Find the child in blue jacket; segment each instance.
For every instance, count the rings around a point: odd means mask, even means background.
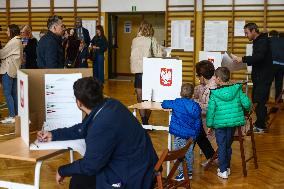
[[[195,140],[199,133],[200,129],[202,125],[201,114],[201,109],[198,103],[191,99],[193,95],[194,89],[194,85],[187,83],[181,86],[181,90],[180,94],[181,98],[178,98],[174,100],[164,100],[161,106],[165,109],[172,109],[172,115],[170,124],[169,129],[170,134],[174,135],[174,148],[179,149],[185,146],[189,138]],[[193,143],[186,154],[186,159],[188,166],[188,173],[190,178],[192,178],[192,172],[193,156]],[[182,167],[180,164],[179,169],[179,173],[176,178],[176,180],[183,180],[184,178]]]

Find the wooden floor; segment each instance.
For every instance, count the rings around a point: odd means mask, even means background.
[[[259,134],[255,136],[256,142],[259,168],[254,170],[253,162],[248,163],[248,176],[243,178],[239,146],[236,141],[233,145],[233,152],[231,166],[231,175],[228,180],[219,179],[216,174],[216,167],[212,167],[205,172],[199,163],[204,160],[204,156],[200,155],[198,146],[195,148],[194,171],[193,170],[192,188],[225,188],[229,189],[252,188],[262,189],[279,188],[284,188],[284,119],[282,119],[284,112],[282,111],[277,116],[272,125],[269,133],[265,134]],[[27,183],[33,183],[34,166],[33,164],[21,161],[13,161],[5,159],[0,159],[0,174],[1,180],[16,181]],[[41,189],[68,189],[68,179],[66,180],[64,185],[57,185],[55,182],[55,174],[58,166],[68,163],[69,159],[67,154],[65,155],[61,155],[43,163],[41,174]],[[136,103],[135,93],[133,87],[133,82],[125,81],[112,81],[107,81],[104,90],[106,95],[119,99],[127,106]],[[159,156],[163,149],[167,148],[167,134],[164,132],[152,131],[150,134],[156,150]],[[153,112],[150,119],[150,124],[166,125],[168,121],[166,113],[158,112]],[[14,130],[13,126],[5,125],[0,125],[0,135],[12,132]],[[251,156],[250,144],[249,140],[246,140],[246,154]],[[0,141],[7,140],[13,138],[13,135],[9,136],[4,136],[0,137]],[[5,109],[2,113],[2,118],[8,113]],[[4,99],[2,93],[0,95],[0,101]],[[212,145],[216,146],[214,141]]]

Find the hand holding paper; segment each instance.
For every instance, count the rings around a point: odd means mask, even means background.
[[[237,56],[233,54],[231,54],[231,55],[233,59],[233,63],[242,63],[242,58]]]
[[[47,131],[39,131],[37,134],[37,138],[39,142],[48,142],[52,141],[52,133]]]

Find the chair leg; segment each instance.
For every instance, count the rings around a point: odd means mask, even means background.
[[[243,138],[242,134],[241,127],[236,128],[238,129],[238,137],[240,145],[241,159],[242,159],[243,175],[246,177],[247,176],[246,163],[244,148],[243,142]]]
[[[258,167],[257,159],[256,148],[254,137],[254,133],[252,131],[251,136],[251,138],[252,148],[254,161],[255,169],[259,168]]]

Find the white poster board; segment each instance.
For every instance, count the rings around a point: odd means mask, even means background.
[[[234,25],[234,36],[238,36],[238,37],[240,36],[241,37],[245,36],[244,29],[243,29],[245,25],[245,21],[243,20],[235,20]]]
[[[205,21],[204,43],[204,51],[227,51],[228,39],[228,21]]]
[[[193,39],[194,38],[190,37],[191,29],[191,20],[174,20],[172,21],[171,22],[171,48],[174,49],[183,49],[186,51],[193,51],[193,48],[190,47],[193,46]]]
[[[88,30],[89,32],[90,38],[92,39],[96,34],[96,20],[82,20],[82,26]]]
[[[56,125],[60,126],[63,122],[65,127],[66,125],[72,126],[75,124],[82,122],[82,112],[78,109],[75,98],[73,90],[73,83],[83,76],[81,73],[76,73],[74,74],[45,74],[45,108],[46,122],[47,124]],[[57,128],[52,128],[55,129]]]
[[[142,99],[152,101],[161,102],[164,100],[173,100],[176,98],[180,97],[180,88],[182,84],[182,60],[173,59],[153,58],[143,58],[143,67],[142,90]]]
[[[20,116],[21,122],[21,137],[28,147],[29,145],[29,104],[28,85],[28,75],[19,70],[17,72],[17,83],[18,107],[18,115]]]
[[[213,63],[215,69],[218,69],[216,68],[221,67],[222,57],[222,56],[221,52],[210,52],[200,51],[199,54],[199,61],[206,60],[211,61],[209,62]]]

